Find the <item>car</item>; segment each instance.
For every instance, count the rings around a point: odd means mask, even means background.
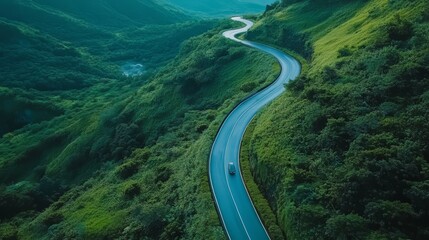
[[[229,174],[234,175],[236,172],[236,168],[233,162],[229,162],[228,165],[228,170]]]

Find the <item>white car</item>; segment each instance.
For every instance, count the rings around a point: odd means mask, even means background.
[[[228,170],[229,174],[234,175],[236,172],[236,168],[233,162],[229,162],[228,165]]]

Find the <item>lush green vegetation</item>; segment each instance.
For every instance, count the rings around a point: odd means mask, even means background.
[[[41,28],[49,26],[56,26],[56,28],[50,30],[57,34],[61,34],[78,27],[93,28],[107,27],[112,28],[123,27],[140,26],[143,24],[170,24],[185,20],[189,20],[191,18],[175,8],[169,6],[158,0],[129,0],[125,2],[120,2],[113,0],[95,0],[91,1],[79,0],[65,0],[61,1],[49,0],[22,0],[18,1],[0,0],[0,15],[8,19],[23,22]],[[77,34],[82,34],[86,32],[77,32]]]
[[[281,229],[278,224],[276,216],[272,210],[269,203],[260,190],[258,186],[254,180],[251,169],[249,152],[251,154],[251,145],[252,137],[251,133],[254,131],[256,122],[254,120],[248,127],[244,136],[241,148],[240,157],[240,167],[245,184],[254,205],[271,239],[277,240],[278,239],[285,239]]]
[[[2,8],[0,16],[0,57],[3,63],[0,67],[0,124],[0,239],[62,239],[77,238],[94,239],[113,238],[126,239],[223,238],[224,234],[212,201],[207,176],[207,161],[212,141],[223,118],[241,99],[275,79],[280,68],[273,58],[224,39],[219,32],[234,26],[228,21],[195,21],[164,25],[148,25],[144,23],[119,28],[104,25],[90,19],[91,13],[77,12],[66,3],[41,1],[1,1],[2,6],[10,7],[8,13]],[[127,61],[141,62],[149,69],[146,74],[134,77],[121,76],[120,65]],[[30,22],[30,17],[18,12],[34,14],[39,17]],[[57,26],[51,18],[60,19]]]
[[[26,0],[18,1],[0,0],[0,226],[0,239],[106,239],[217,239],[225,237],[212,201],[207,176],[207,161],[213,138],[224,117],[239,101],[274,79],[280,67],[272,58],[222,38],[220,32],[235,25],[226,21],[197,21],[162,1],[131,0],[125,3],[109,0],[83,1]],[[287,85],[288,91],[260,115],[248,130],[241,153],[244,175],[256,206],[274,239],[285,237],[292,239],[429,239],[428,179],[429,65],[429,7],[427,1],[375,0],[286,0],[281,3],[269,5],[247,37],[286,49],[302,56],[304,71],[301,77]],[[120,67],[127,62],[141,63],[148,70],[142,76],[124,77]],[[218,0],[218,13],[223,14],[231,10]],[[199,8],[195,3],[193,11],[210,11]]]
[[[284,48],[296,43],[299,47],[291,48],[309,59],[309,68],[296,80],[287,85],[288,92],[266,109],[257,120],[255,129],[249,133],[245,155],[249,156],[253,176],[275,212],[280,226],[288,239],[429,239],[428,185],[429,173],[428,135],[429,53],[429,6],[427,1],[330,1],[329,5],[324,1],[286,1],[282,4],[271,6],[248,36]],[[293,35],[297,42],[290,42],[289,32]]]
[[[217,1],[209,0],[201,0],[197,1],[191,0],[166,0],[167,2],[184,10],[185,11],[194,13],[203,16],[218,17],[231,16],[229,15],[248,13],[258,13],[264,10],[266,5],[275,2],[275,0],[215,0]]]

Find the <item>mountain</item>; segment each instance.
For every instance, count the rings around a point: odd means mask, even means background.
[[[102,1],[0,0],[0,166],[0,239],[226,239],[209,187],[207,162],[211,146],[223,119],[241,100],[272,82],[279,74],[279,64],[271,57],[223,38],[221,34],[224,30],[242,26],[227,19],[201,20],[202,16],[219,16],[252,8],[247,3],[208,2],[197,20],[161,0]],[[268,6],[262,15],[253,17],[257,23],[244,37],[283,49],[301,61],[303,71],[301,77],[287,84],[287,92],[260,113],[247,131],[240,156],[247,187],[272,239],[428,239],[429,143],[429,89],[427,77],[429,73],[429,6],[426,0],[409,1],[349,0],[286,0]],[[139,69],[139,75],[127,76],[123,66],[133,66]],[[202,8],[195,3],[186,10]]]
[[[299,239],[427,239],[429,235],[428,222],[429,210],[423,203],[428,202],[429,156],[428,106],[429,102],[429,27],[429,1],[415,1],[411,4],[407,1],[344,1],[290,0],[271,6],[259,19],[252,30],[247,34],[247,38],[286,49],[300,60],[303,66],[303,72],[299,78],[287,85],[287,92],[266,109],[253,124],[246,136],[242,153],[250,167],[252,175],[262,194],[256,193],[252,198],[267,199],[285,236],[275,235],[279,238]],[[267,212],[268,208],[263,206],[259,210]]]
[[[200,36],[191,38],[183,44],[177,57],[155,73],[133,78],[106,78],[86,90],[45,93],[34,91],[25,92],[2,89],[0,96],[8,96],[16,101],[45,104],[58,111],[43,121],[31,124],[6,134],[0,140],[0,205],[1,217],[0,238],[38,239],[43,238],[111,238],[138,239],[144,237],[152,239],[196,238],[203,239],[225,237],[212,201],[207,180],[207,158],[211,143],[223,118],[242,98],[273,81],[279,72],[279,67],[275,60],[263,54],[230,42],[218,33],[233,26],[227,22]]]
[[[21,0],[17,1],[5,0],[0,0],[0,7],[1,5],[0,15],[12,20],[17,20],[29,23],[33,22],[43,21],[47,24],[49,20],[57,20],[61,17],[67,17],[69,21],[76,21],[79,23],[86,23],[92,25],[111,27],[125,27],[128,25],[132,26],[146,24],[169,24],[188,19],[190,18],[178,10],[172,7],[155,0],[128,0],[124,2],[116,0],[98,0],[90,1],[78,0],[74,1],[70,0],[59,1],[49,0]],[[62,24],[63,20],[56,24]],[[15,11],[7,11],[13,9]]]
[[[154,67],[177,53],[180,43],[195,31],[198,33],[207,30],[201,24],[183,23],[184,20],[189,18],[169,6],[160,5],[153,1],[128,1],[125,5],[113,0],[87,1],[69,1],[27,0],[15,1],[1,0],[0,5],[0,28],[2,45],[0,49],[1,53],[0,57],[4,63],[0,68],[1,73],[0,82],[5,87],[33,88],[39,90],[60,90],[81,89],[98,82],[97,78],[115,75],[114,71],[109,70],[107,64],[101,64],[100,60],[112,64],[122,61],[144,61],[146,67]],[[165,50],[154,58],[154,53],[161,44]],[[165,34],[177,37],[176,41],[166,38]],[[182,24],[183,30],[178,31],[177,27]],[[146,11],[151,14],[139,14]],[[155,33],[158,29],[162,33]]]
[[[129,0],[125,1],[113,0],[101,0],[89,1],[79,0],[75,1],[69,0],[62,1],[48,0],[33,0],[42,6],[61,11],[71,16],[74,16],[87,21],[91,24],[118,27],[123,27],[127,25],[156,24],[170,24],[185,20],[190,18],[176,9],[167,5],[163,4],[156,0]],[[85,11],[80,10],[85,9]]]
[[[208,0],[195,1],[191,0],[164,0],[172,5],[179,7],[184,10],[187,11],[208,16],[226,16],[238,14],[254,13],[258,13],[264,11],[266,5],[275,2],[275,0],[220,0],[216,1]]]
[[[251,3],[252,3],[260,5],[264,5],[264,6],[275,3],[275,2],[279,2],[278,1],[268,0],[240,0],[240,2]]]
[[[171,13],[172,6],[159,5],[143,10],[142,5],[149,6],[149,1],[128,1],[126,5],[116,6],[114,1],[76,1],[76,6],[65,1],[0,1],[0,167],[0,239],[154,239],[195,238],[199,239],[222,238],[224,234],[211,198],[207,177],[206,157],[217,129],[230,109],[242,99],[272,81],[279,72],[279,65],[268,56],[230,42],[222,37],[219,32],[237,26],[228,20],[195,20],[183,21],[173,14],[168,18],[148,21],[133,14],[127,4],[134,2],[133,8],[147,15],[158,12]],[[139,66],[140,74],[126,77],[122,66]]]
[[[165,5],[152,0],[129,0],[124,3],[114,0],[104,0],[88,1],[80,0],[76,1],[68,0],[63,1],[43,0],[21,0],[17,1],[9,0],[0,0],[0,16],[10,21],[16,21],[21,22],[47,33],[69,40],[73,40],[87,38],[93,39],[103,35],[108,35],[107,29],[119,29],[142,26],[150,24],[170,24],[192,19],[180,11],[170,6]]]

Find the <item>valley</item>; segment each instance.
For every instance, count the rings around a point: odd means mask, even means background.
[[[227,1],[117,0],[0,0],[0,239],[225,239],[231,236],[220,214],[216,199],[209,177],[211,148],[227,116],[245,99],[264,92],[280,75],[297,68],[279,62],[273,56],[245,46],[251,44],[283,56],[283,52],[299,62],[301,74],[295,71],[291,81],[278,83],[277,97],[237,127],[247,132],[228,151],[240,157],[233,160],[238,172],[234,177],[243,177],[246,190],[241,185],[233,194],[248,190],[250,198],[238,201],[240,206],[253,206],[271,239],[428,239],[429,145],[428,79],[429,67],[429,3],[425,0],[410,1],[400,0],[283,0],[279,2],[260,0]],[[224,31],[241,28],[242,24],[228,19],[238,13],[255,23],[248,31],[237,35],[238,43],[224,37]],[[227,177],[226,161],[215,169]]]

